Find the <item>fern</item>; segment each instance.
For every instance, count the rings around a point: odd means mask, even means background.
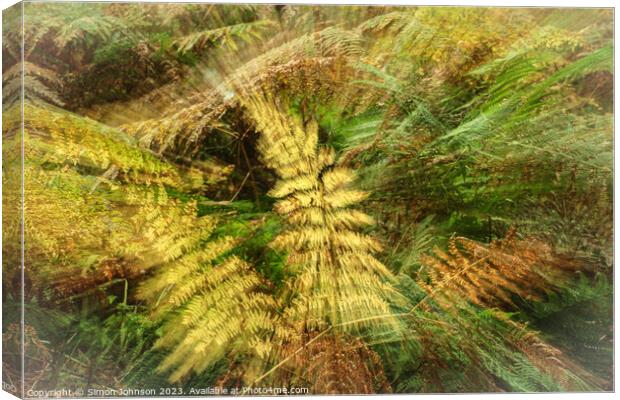
[[[24,111],[26,132],[33,137],[41,137],[51,143],[59,145],[49,148],[45,161],[55,163],[80,164],[86,167],[92,167],[105,171],[114,166],[123,177],[130,181],[143,180],[163,183],[171,185],[181,183],[181,178],[172,166],[168,165],[147,152],[135,148],[134,141],[122,133],[99,124],[65,112],[47,107],[27,104]]]
[[[423,263],[428,266],[428,277],[432,283],[431,295],[439,290],[439,296],[434,298],[445,306],[458,305],[460,300],[467,300],[475,304],[488,306],[513,305],[512,294],[527,300],[540,299],[546,291],[559,289],[563,283],[570,279],[570,272],[579,268],[574,262],[557,255],[547,246],[542,243],[531,240],[520,241],[515,238],[515,234],[512,230],[504,239],[491,243],[488,247],[463,238],[453,238],[449,244],[449,254],[436,250],[436,257],[424,257]],[[423,287],[430,287],[423,283]]]
[[[227,47],[233,50],[238,50],[237,40],[250,43],[261,39],[264,31],[274,27],[271,21],[259,21],[244,23],[212,29],[188,35],[175,41],[174,44],[181,54],[192,51],[198,53],[211,46],[218,44],[222,47]]]
[[[285,313],[286,320],[309,329],[319,329],[327,325],[342,325],[346,330],[386,323],[373,317],[390,316],[389,299],[398,296],[388,282],[391,278],[390,271],[370,254],[382,247],[373,239],[354,230],[373,222],[366,214],[346,208],[364,199],[366,194],[348,187],[355,177],[351,170],[335,166],[335,156],[332,150],[319,147],[316,122],[304,125],[299,119],[285,114],[270,100],[263,98],[248,99],[246,106],[261,133],[259,147],[264,163],[278,173],[280,180],[270,192],[271,196],[282,199],[275,204],[276,212],[286,216],[290,227],[275,239],[273,247],[289,250],[288,262],[295,277],[291,283],[293,294],[292,304]]]
[[[24,108],[25,158],[24,180],[28,190],[26,222],[30,246],[26,256],[30,261],[34,288],[31,294],[46,297],[66,297],[80,294],[121,279],[134,279],[143,274],[147,265],[143,262],[136,263],[137,259],[147,260],[151,251],[173,250],[174,246],[184,251],[178,233],[187,227],[181,224],[190,218],[183,214],[193,212],[165,198],[163,185],[194,187],[202,184],[202,177],[196,182],[195,171],[183,171],[143,150],[137,149],[130,139],[120,132],[66,112],[34,103],[27,103]],[[8,192],[4,198],[7,213],[11,210],[9,203],[17,201],[18,190],[10,191],[10,186],[20,182],[17,176],[5,175]],[[19,120],[20,109],[14,107],[3,115],[6,132],[12,132]],[[166,224],[168,217],[158,209],[158,204],[167,204],[166,212],[177,208],[178,225]],[[15,235],[17,227],[9,228],[9,217],[5,232],[8,236]],[[177,229],[170,236],[162,235],[162,229]],[[169,243],[157,242],[169,238]]]
[[[483,307],[515,307],[514,296],[526,300],[545,300],[541,293],[559,292],[569,281],[569,277],[563,271],[576,268],[567,260],[562,260],[540,244],[515,241],[512,232],[506,239],[493,243],[487,248],[462,238],[453,239],[450,243],[450,254],[439,253],[436,259],[426,258],[426,262],[431,268],[428,272],[429,279],[421,277],[420,286],[427,291],[427,295],[411,312],[417,313],[420,307],[428,312],[448,312],[460,328],[470,332],[465,337],[474,338],[482,336],[483,342],[473,341],[470,357],[480,357],[490,373],[503,380],[514,389],[524,391],[553,390],[560,388],[567,390],[589,390],[607,385],[604,381],[591,375],[579,365],[570,361],[564,352],[550,344],[543,341],[537,333],[493,310],[477,311],[471,304]],[[487,327],[473,321],[481,318],[492,326]],[[506,368],[505,362],[514,363],[512,367]],[[498,354],[493,354],[499,349],[506,349]],[[540,376],[540,370],[549,375]],[[472,322],[472,315],[476,316]]]
[[[54,71],[48,69],[26,61],[22,64],[21,62],[15,64],[3,73],[3,109],[8,109],[13,105],[20,100],[22,87],[24,91],[24,98],[30,100],[35,100],[39,99],[54,105],[61,106],[64,104],[60,97],[59,91],[62,86],[60,80]],[[22,86],[22,72],[24,81]]]
[[[171,265],[162,266],[159,274],[142,286],[139,293],[140,298],[148,298],[162,310],[171,309],[164,327],[164,334],[156,343],[157,348],[173,348],[161,364],[158,371],[174,370],[169,379],[176,382],[190,373],[200,373],[230,351],[261,356],[266,350],[265,345],[261,345],[264,332],[272,329],[273,317],[269,310],[275,305],[269,296],[255,292],[260,283],[260,278],[250,270],[248,264],[235,257],[231,257],[215,265],[209,265],[213,251],[226,249],[220,243],[214,242],[211,247],[182,258]],[[179,276],[173,274],[181,269],[185,272]],[[166,314],[163,310],[157,312]]]
[[[272,330],[273,319],[272,310],[275,306],[271,297],[258,291],[263,282],[247,263],[235,256],[227,255],[237,243],[232,237],[225,237],[207,241],[216,227],[216,220],[211,216],[195,217],[195,205],[186,206],[194,213],[181,211],[181,215],[173,217],[164,193],[160,193],[155,206],[149,209],[144,206],[132,219],[138,229],[139,242],[126,244],[124,249],[131,250],[149,249],[147,254],[139,253],[140,259],[157,268],[154,276],[140,286],[137,296],[151,304],[155,317],[164,320],[163,334],[154,347],[171,350],[159,367],[160,372],[171,372],[170,381],[176,382],[192,373],[200,373],[231,351],[261,356],[267,350],[261,345],[264,332]],[[137,205],[144,202],[139,195],[132,203]],[[141,243],[145,240],[151,243],[148,247]]]
[[[19,318],[24,308],[26,385],[31,389],[73,388],[166,387],[188,389],[200,387],[308,387],[313,394],[412,392],[586,391],[611,389],[613,343],[609,277],[612,264],[612,14],[609,10],[395,7],[329,7],[277,5],[55,4],[24,4],[26,27],[15,10],[4,14],[3,202],[4,380],[14,384],[19,377]],[[22,272],[20,207],[25,206],[25,267]]]
[[[291,348],[281,350],[285,354],[295,354],[278,372],[276,382],[290,382],[301,386],[311,383],[310,393],[331,394],[356,393],[368,394],[377,393],[390,393],[391,389],[383,370],[382,362],[378,354],[371,349],[361,339],[344,335],[329,335],[312,342],[316,334],[314,336],[301,338],[286,345]],[[308,343],[302,352],[294,353],[303,343]]]
[[[280,82],[289,84],[296,94],[308,90],[309,78],[315,76],[315,73],[331,66],[336,67],[333,63],[342,57],[358,55],[362,53],[361,38],[355,33],[335,28],[329,28],[313,34],[308,34],[281,44],[248,61],[233,71],[205,94],[200,93],[192,97],[195,101],[180,104],[181,110],[172,109],[165,118],[144,121],[123,127],[126,131],[140,138],[141,142],[162,152],[171,147],[179,147],[177,142],[186,141],[186,147],[196,142],[204,135],[226,126],[220,119],[225,112],[238,106],[239,99],[234,96],[234,92],[240,88],[249,93],[275,86]],[[290,81],[291,73],[298,75],[300,79]],[[326,76],[324,82],[331,82]]]

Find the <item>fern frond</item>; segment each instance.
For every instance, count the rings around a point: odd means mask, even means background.
[[[114,31],[124,28],[123,22],[114,17],[106,16],[99,16],[95,17],[86,16],[71,21],[58,27],[58,33],[55,39],[55,42],[59,49],[64,49],[81,41],[86,41],[90,38],[102,41],[106,41],[110,39]]]
[[[358,338],[342,334],[325,336],[318,339],[316,334],[306,334],[290,342],[282,352],[288,354],[299,348],[304,349],[290,359],[274,379],[276,383],[285,382],[293,382],[300,385],[311,383],[310,393],[321,394],[339,394],[354,393],[358,394],[391,393],[391,388],[383,369],[383,364],[379,355]]]
[[[196,204],[189,204],[184,208],[177,206],[161,191],[157,193],[146,191],[147,196],[157,196],[145,201],[141,192],[134,192],[131,203],[139,207],[132,219],[134,229],[125,243],[125,249],[140,258],[143,268],[154,268],[154,275],[138,286],[137,297],[150,303],[153,318],[164,321],[163,334],[156,344],[156,348],[165,349],[169,352],[158,368],[159,372],[169,372],[171,381],[176,382],[193,373],[200,373],[230,352],[260,357],[265,350],[255,344],[263,342],[277,321],[273,313],[275,303],[272,297],[259,291],[263,281],[250,265],[237,257],[227,255],[239,242],[233,237],[223,237],[209,240],[217,225],[217,219],[212,216],[196,217]]]
[[[203,254],[201,247],[195,250],[195,256],[191,257],[191,269],[182,276],[172,276],[174,271],[189,269],[187,257],[161,266],[156,275],[140,287],[139,297],[150,298],[161,318],[165,319],[164,334],[156,343],[156,348],[170,348],[169,353],[157,369],[162,372],[171,371],[170,380],[175,383],[191,373],[200,373],[229,352],[261,356],[266,352],[264,338],[272,330],[276,321],[272,312],[275,306],[273,298],[258,291],[261,280],[247,263],[234,256],[225,258],[222,262],[215,262],[214,258],[226,252],[228,246],[220,242],[213,242]]]
[[[144,274],[147,269],[169,257],[178,257],[193,246],[191,234],[199,235],[212,230],[214,221],[207,218],[197,220],[195,205],[183,205],[165,195],[164,184],[181,185],[189,177],[172,165],[137,147],[123,133],[70,113],[36,103],[26,102],[24,109],[24,146],[26,165],[23,174],[24,182],[27,187],[26,222],[29,245],[27,256],[31,260],[32,285],[38,289],[31,293],[48,298],[69,298],[122,279],[132,279]],[[12,148],[9,140],[19,140],[18,136],[11,138],[12,132],[21,124],[21,107],[15,107],[3,113],[6,151]],[[7,205],[5,213],[12,212],[8,202],[16,202],[19,191],[11,190],[11,185],[21,181],[10,175],[12,169],[7,166],[5,177],[7,191],[4,200]],[[5,234],[13,236],[12,218],[6,218]],[[13,166],[10,156],[7,160]]]
[[[333,91],[339,82],[331,75],[339,73],[343,67],[336,62],[345,58],[360,55],[363,51],[361,37],[356,33],[336,28],[328,28],[315,33],[304,35],[273,48],[250,60],[233,71],[213,88],[209,88],[206,94],[200,93],[194,96],[191,102],[183,103],[180,110],[174,109],[164,118],[144,121],[122,127],[129,133],[140,138],[141,143],[162,152],[169,147],[178,146],[178,142],[184,141],[188,147],[204,135],[223,126],[222,117],[227,110],[238,108],[239,100],[234,93],[248,94],[254,91],[288,90],[298,94],[314,91],[318,93]]]
[[[64,104],[60,97],[59,91],[62,86],[60,80],[54,71],[37,65],[27,61],[17,63],[3,73],[3,109],[7,109],[13,106],[20,98],[22,89],[23,89],[25,98],[31,100],[42,100],[54,105],[61,106]],[[24,76],[22,84],[22,72]]]
[[[274,27],[274,23],[269,20],[259,20],[251,22],[238,24],[212,29],[190,34],[179,39],[175,40],[174,44],[180,54],[191,52],[199,53],[212,46],[217,45],[223,47],[227,47],[233,50],[237,50],[238,46],[237,41],[249,43],[262,39],[265,32]]]
[[[503,305],[513,306],[514,303],[511,296],[515,295],[527,300],[540,300],[547,291],[558,288],[570,279],[570,273],[579,270],[579,265],[554,253],[550,247],[536,240],[519,240],[515,238],[515,233],[511,232],[505,239],[493,242],[488,246],[460,237],[452,239],[449,244],[449,254],[436,249],[434,257],[424,257],[421,262],[428,267],[428,276],[430,283],[421,282],[422,286],[428,289],[430,296],[445,307],[456,307],[465,300],[475,304],[492,307]]]
[[[91,120],[57,109],[28,102],[25,106],[24,114],[26,131],[32,138],[41,138],[45,142],[53,144],[45,153],[44,158],[49,162],[60,164],[80,165],[90,168],[96,168],[103,172],[113,167],[117,168],[119,177],[131,182],[158,183],[170,185],[193,185],[192,170],[181,172],[149,152],[137,148],[133,139],[122,132],[108,127]]]
[[[410,18],[411,16],[410,12],[396,11],[376,16],[360,24],[358,28],[363,33],[371,32],[375,33],[390,30],[397,31],[401,30]]]
[[[369,236],[355,232],[354,228],[371,222],[370,218],[360,212],[351,212],[345,208],[365,199],[366,193],[348,188],[354,178],[352,171],[335,165],[334,152],[319,146],[317,125],[312,123],[304,124],[296,117],[287,114],[279,109],[271,99],[257,95],[243,102],[261,134],[258,144],[264,163],[275,171],[282,179],[270,193],[281,197],[273,208],[288,219],[290,228],[274,240],[272,246],[288,251],[289,265],[297,274],[290,284],[295,295],[293,305],[285,312],[286,320],[318,329],[321,325],[343,326],[345,330],[357,330],[368,324],[375,326],[389,322],[390,307],[389,302],[398,296],[389,284],[391,276],[387,269],[371,255],[382,247]],[[388,315],[385,320],[368,318]],[[399,325],[393,318],[390,323]],[[356,320],[373,322],[355,322]]]

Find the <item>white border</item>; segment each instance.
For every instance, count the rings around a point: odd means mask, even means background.
[[[585,1],[571,0],[554,0],[538,1],[526,0],[522,1],[474,0],[465,1],[433,0],[416,1],[412,0],[384,0],[380,2],[374,1],[350,0],[317,0],[313,1],[295,0],[278,1],[260,0],[247,1],[241,0],[227,0],[226,3],[239,3],[276,4],[280,3],[297,4],[327,4],[336,5],[340,4],[361,5],[402,5],[451,6],[514,7],[583,7],[587,8],[596,7],[615,8],[615,1],[611,0],[606,1],[596,0]],[[423,400],[451,398],[470,400],[484,398],[541,400],[594,400],[620,398],[620,393],[574,393],[530,394],[494,394],[438,394],[432,395],[420,394],[361,396],[357,395],[351,396],[342,395],[338,396],[309,396],[313,398],[328,398],[333,397],[339,399],[384,398]],[[204,3],[220,3],[215,1],[148,0],[144,2],[181,2]],[[614,173],[614,200],[620,196],[620,186]],[[616,125],[617,117],[615,106],[620,99],[618,92],[614,90],[614,127]],[[4,9],[18,2],[14,0],[0,0],[0,8]],[[618,307],[617,296],[614,296],[614,321],[618,321]],[[4,391],[0,391],[0,400],[17,398]],[[615,77],[618,71],[617,53],[614,53],[614,88],[615,90]],[[620,247],[620,235],[614,235],[614,251]],[[620,169],[620,157],[614,157],[614,172]],[[614,233],[618,225],[618,216],[614,206]],[[614,381],[618,383],[618,367],[614,367]],[[614,274],[614,288],[618,288],[618,274]],[[271,397],[246,396],[250,399],[262,399]],[[617,333],[618,329],[614,329],[614,343],[617,344]],[[619,346],[615,345],[614,361],[618,359],[616,354]],[[614,18],[615,33],[618,29],[618,21]],[[188,399],[183,397],[166,397],[166,399]],[[81,0],[85,2],[97,2],[97,0]],[[0,184],[0,197],[3,190]],[[125,2],[136,2],[134,1],[121,1]],[[616,149],[614,144],[614,156]],[[0,201],[0,213],[2,206]]]

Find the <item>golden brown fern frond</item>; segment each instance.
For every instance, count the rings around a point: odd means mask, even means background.
[[[426,278],[421,275],[420,283],[434,300],[447,307],[453,307],[465,300],[474,304],[493,307],[500,306],[514,306],[513,296],[518,296],[526,300],[541,300],[548,291],[560,288],[579,268],[578,264],[557,254],[547,244],[535,239],[517,239],[515,231],[511,230],[504,239],[494,241],[487,245],[462,237],[457,237],[450,240],[447,253],[435,248],[435,255],[423,257],[424,270]]]
[[[154,118],[122,125],[122,129],[140,140],[141,145],[155,150],[161,153],[172,147],[184,152],[195,151],[197,146],[192,146],[199,140],[217,130],[226,128],[225,115],[240,113],[239,97],[230,95],[231,86],[242,93],[250,93],[254,91],[264,91],[294,96],[310,93],[317,98],[325,99],[330,98],[344,86],[341,77],[348,69],[346,65],[341,63],[342,59],[335,57],[308,57],[289,60],[280,64],[268,65],[251,75],[244,69],[226,78],[224,82],[214,87],[175,102],[165,113],[164,118]]]
[[[310,394],[357,394],[390,393],[391,388],[384,373],[382,361],[378,354],[368,347],[361,339],[345,334],[335,334],[318,337],[317,332],[298,336],[280,349],[283,355],[295,353],[278,372],[275,378],[275,382],[295,382],[301,387],[309,385]],[[304,350],[296,352],[300,347]]]

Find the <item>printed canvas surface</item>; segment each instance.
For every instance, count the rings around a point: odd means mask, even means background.
[[[587,391],[612,391],[612,339],[613,9],[245,5],[140,3],[26,3],[3,11],[3,389],[22,397],[265,395]]]

